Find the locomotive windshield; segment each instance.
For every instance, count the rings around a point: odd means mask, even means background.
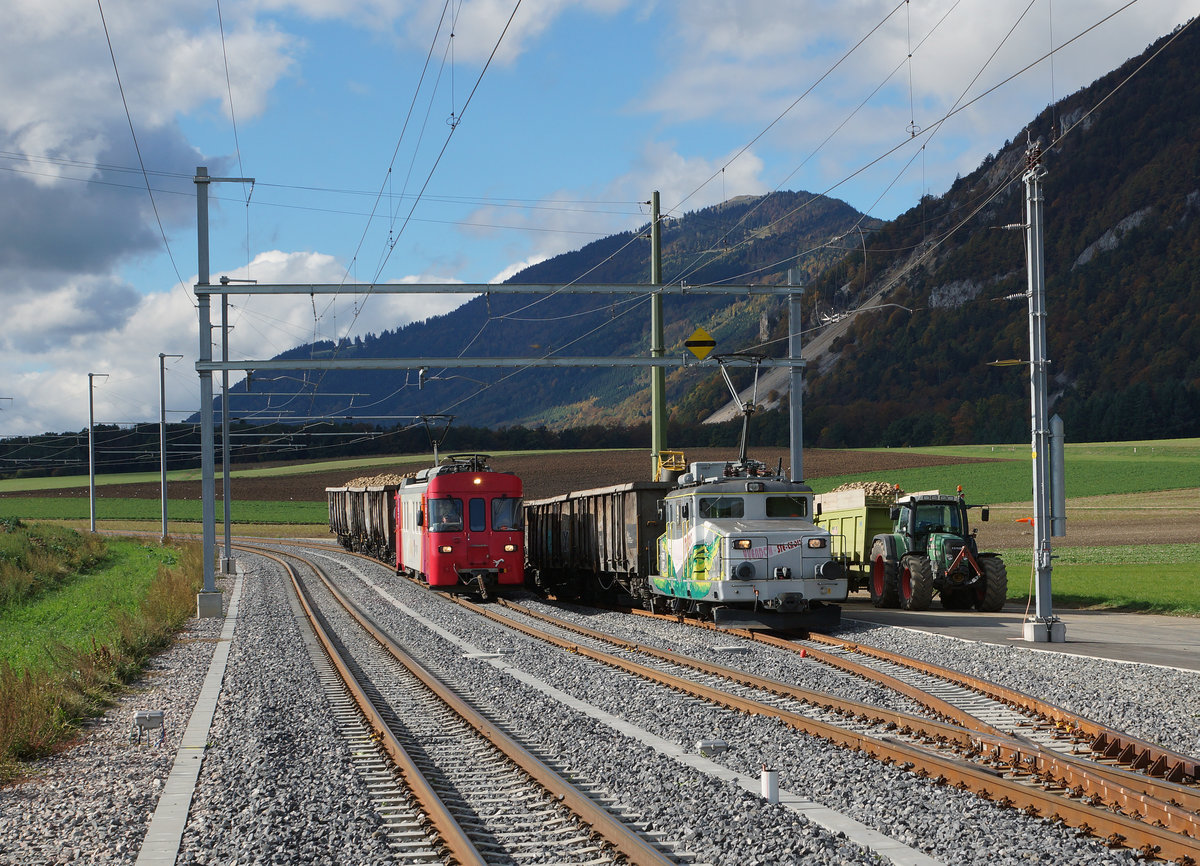
[[[518,498],[505,497],[492,499],[492,530],[518,530],[523,529],[522,511],[522,500]]]
[[[781,495],[779,496],[768,496],[766,500],[766,517],[771,518],[802,518],[808,516],[808,500],[805,496]]]
[[[699,498],[699,510],[701,518],[713,519],[726,518],[740,518],[744,516],[744,501],[742,497],[723,496],[712,498]]]
[[[428,523],[430,532],[452,532],[463,531],[463,508],[461,499],[450,498],[428,499]]]

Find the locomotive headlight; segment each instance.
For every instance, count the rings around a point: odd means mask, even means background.
[[[438,552],[444,554],[448,554],[453,551],[453,547],[450,545],[442,545],[438,547]]]
[[[504,545],[504,551],[511,553],[516,551],[517,547],[514,543],[509,543]]]
[[[473,478],[473,484],[476,485],[480,485],[482,482],[482,478],[479,476],[477,476]]]
[[[822,538],[811,538],[806,542],[809,549],[821,549],[826,547],[826,539]]]
[[[751,548],[751,539],[742,538],[740,539],[735,539],[733,543],[734,549],[743,550],[747,550]]]

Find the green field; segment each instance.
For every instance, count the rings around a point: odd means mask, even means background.
[[[1195,544],[1117,544],[1082,547],[1071,538],[1071,528],[1088,519],[1085,511],[1072,511],[1072,500],[1098,496],[1120,497],[1103,519],[1125,520],[1122,509],[1138,510],[1138,494],[1183,490],[1184,508],[1200,522],[1200,492],[1190,502],[1190,491],[1200,488],[1200,439],[1113,443],[1067,443],[1065,451],[1065,474],[1068,503],[1068,538],[1056,543],[1053,576],[1056,605],[1107,606],[1200,615],[1200,552]],[[991,459],[996,462],[960,464],[854,475],[808,478],[808,482],[818,494],[855,479],[888,480],[910,491],[931,489],[952,490],[961,485],[969,503],[993,505],[993,521],[1029,513],[1021,508],[1031,502],[1031,456],[1028,445],[1006,444],[909,449],[917,453]],[[50,496],[0,499],[0,517],[62,522],[85,527],[89,515],[86,497],[53,497],[52,490],[86,487],[87,477],[0,480],[0,492],[45,490]],[[327,510],[324,502],[234,500],[231,514],[239,534],[326,535]],[[161,513],[159,499],[104,498],[100,504],[101,528],[157,530]],[[352,475],[361,468],[378,468],[380,457],[234,470],[232,478],[291,476],[333,471]],[[999,548],[1009,566],[1010,601],[1026,601],[1031,549],[1008,546]],[[198,532],[202,505],[196,500],[172,500],[169,505],[173,533]],[[97,486],[119,483],[158,483],[158,473],[98,477]],[[429,454],[387,459],[390,465],[429,465]],[[169,473],[170,480],[198,480],[198,471]],[[1155,515],[1146,509],[1139,518],[1150,527]],[[223,519],[218,501],[218,525]]]
[[[1168,544],[1091,547],[1062,547],[1055,550],[1052,571],[1052,589],[1054,604],[1059,607],[1078,608],[1096,607],[1168,614],[1200,616],[1200,544]],[[1021,601],[1033,596],[1033,557],[1031,548],[1000,549],[1008,569],[1010,601]]]
[[[271,524],[292,525],[325,524],[328,518],[327,504],[323,502],[272,502],[234,499],[230,519],[237,524]],[[25,521],[80,521],[89,519],[89,501],[85,498],[22,497],[0,501],[0,517],[16,516]],[[161,501],[157,499],[107,498],[98,503],[97,510],[102,521],[161,521]],[[175,521],[199,523],[202,518],[202,503],[197,500],[169,501],[169,519]],[[218,522],[223,521],[222,506],[218,500],[217,509]]]
[[[1187,439],[1147,443],[1067,444],[1064,455],[1065,488],[1068,499],[1089,496],[1128,494],[1200,487],[1200,439]],[[1032,455],[1028,446],[993,445],[906,449],[916,453],[995,459],[995,463],[960,464],[886,472],[887,479],[910,491],[929,489],[953,490],[961,484],[969,501],[1000,503],[1032,501]],[[860,474],[808,479],[815,492],[825,492],[845,482],[860,479]],[[868,473],[873,479],[880,473]]]

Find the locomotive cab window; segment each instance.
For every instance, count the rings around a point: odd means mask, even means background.
[[[699,512],[701,517],[709,519],[730,518],[740,518],[744,516],[744,501],[742,497],[723,496],[712,498],[699,498]]]
[[[427,504],[428,516],[428,524],[430,532],[452,532],[463,531],[463,509],[461,500],[453,498],[444,498],[442,499],[429,499]]]
[[[522,518],[522,502],[521,498],[501,497],[492,500],[492,530],[519,530],[523,529]]]
[[[486,514],[486,507],[485,500],[481,498],[473,498],[469,500],[469,528],[471,532],[481,532],[486,531],[487,527]]]
[[[766,497],[766,517],[771,518],[802,518],[808,516],[808,500],[805,496],[777,495]]]

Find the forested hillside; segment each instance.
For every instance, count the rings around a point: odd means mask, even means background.
[[[941,197],[929,197],[871,235],[865,256],[853,252],[847,260],[848,279],[825,273],[810,289],[846,310],[887,286],[886,301],[900,305],[858,315],[831,358],[822,359],[809,381],[805,426],[822,446],[1021,441],[1029,436],[1029,379],[1025,367],[988,367],[990,360],[1029,358],[1024,232],[999,228],[1024,222],[1026,140],[1043,142],[1046,283],[1052,406],[1066,421],[1069,441],[1192,436],[1200,432],[1200,126],[1200,28],[1191,27],[1165,48],[1168,37],[1091,86],[1047,109]],[[1161,46],[1162,52],[1129,78]]]

